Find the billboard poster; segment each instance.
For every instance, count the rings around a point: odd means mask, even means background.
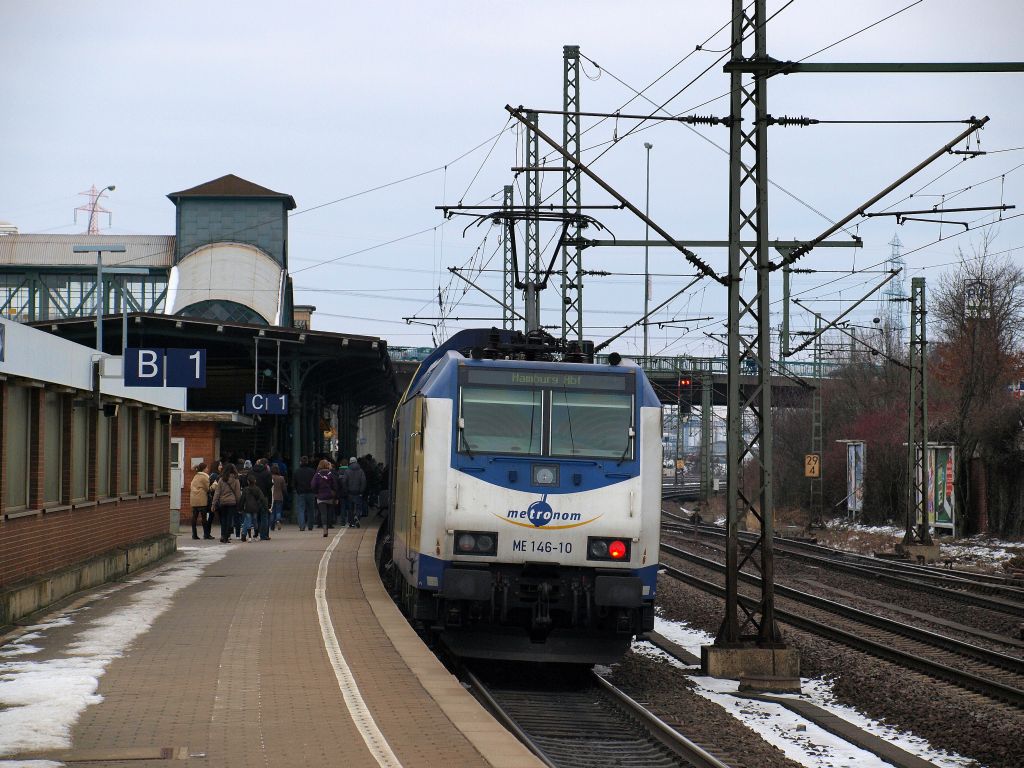
[[[955,473],[956,463],[955,446],[929,444],[924,465],[926,476],[924,485],[926,497],[924,504],[929,526],[934,532],[952,535],[955,529]]]
[[[863,511],[864,501],[864,478],[866,451],[866,444],[862,441],[848,441],[847,446],[847,509],[850,516]]]
[[[929,509],[936,529],[948,529],[951,534],[955,525],[955,446],[936,446],[930,448],[930,464],[932,481],[929,486]]]

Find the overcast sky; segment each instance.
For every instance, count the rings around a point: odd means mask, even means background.
[[[174,206],[164,195],[231,173],[294,197],[299,205],[290,222],[290,264],[298,302],[316,305],[314,328],[379,335],[394,345],[426,346],[461,327],[491,323],[450,319],[437,328],[403,322],[404,317],[438,318],[438,288],[448,317],[501,318],[491,300],[452,281],[448,266],[502,267],[497,231],[457,218],[445,224],[434,205],[499,199],[502,185],[514,183],[510,167],[522,163],[520,143],[503,105],[561,109],[562,45],[578,43],[585,58],[581,100],[585,110],[615,111],[633,96],[627,85],[640,90],[691,54],[646,93],[659,104],[686,87],[667,107],[676,113],[727,115],[729,90],[718,56],[728,46],[727,31],[730,2],[400,2],[378,3],[280,2],[70,3],[4,0],[0,4],[0,89],[4,106],[0,111],[0,216],[24,233],[84,231],[86,220],[73,217],[82,190],[116,184],[101,231],[114,234],[173,234]],[[929,75],[794,74],[769,81],[769,113],[834,120],[957,120],[989,114],[980,144],[989,154],[966,161],[945,156],[872,209],[928,208],[956,194],[946,206],[1024,205],[1024,73]],[[960,124],[779,126],[770,131],[769,175],[774,183],[769,206],[772,238],[812,238],[962,131]],[[721,239],[727,235],[727,168],[727,128],[659,123],[619,140],[593,167],[611,184],[643,208],[646,141],[651,143],[651,217],[680,239]],[[1024,3],[1015,0],[927,0],[815,56],[809,61],[1023,61]],[[946,217],[973,222],[971,233],[954,224],[934,224],[863,218],[849,227],[864,238],[864,249],[815,250],[800,266],[822,270],[861,270],[886,260],[894,233],[904,244],[910,276],[927,276],[930,286],[989,230],[995,237],[992,248],[1020,261],[1024,244],[1024,216],[980,229],[994,214],[974,212]],[[768,51],[779,60],[800,60],[911,3],[769,0]],[[585,251],[586,268],[614,273],[587,278],[584,297],[587,336],[598,342],[639,317],[643,304],[643,250],[606,248]],[[722,348],[703,333],[722,330],[725,290],[706,279],[669,305],[656,319],[712,316],[713,320],[651,330],[652,352],[720,355]],[[829,316],[868,291],[877,273],[799,275],[793,288]],[[671,248],[651,249],[655,305],[682,287],[692,271]],[[634,123],[608,120],[585,134],[586,159],[592,160]],[[643,224],[626,212],[600,212],[600,221],[620,239],[643,238]],[[309,209],[392,181],[439,168],[416,179],[324,207]],[[558,297],[550,290],[542,297],[544,323],[559,323]],[[639,329],[611,347],[630,354],[640,348]],[[611,203],[603,191],[585,183],[584,203]],[[500,293],[500,272],[484,271],[477,282]],[[873,303],[852,316],[866,326],[878,312]],[[724,268],[724,251],[700,251],[715,268]],[[559,173],[542,178],[544,195],[557,191]],[[548,116],[541,128],[560,137],[560,118]],[[640,98],[624,111],[650,113],[652,105]]]

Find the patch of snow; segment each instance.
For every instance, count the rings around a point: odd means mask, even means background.
[[[65,764],[46,760],[0,760],[0,768],[62,768]]]
[[[1005,544],[1001,546],[987,546],[975,544],[964,545],[941,543],[940,547],[943,555],[954,558],[956,561],[989,564],[1000,564],[1011,559],[1018,554],[1024,551],[1011,544]]]
[[[859,768],[863,766],[886,767],[888,763],[828,732],[779,704],[756,701],[735,696],[739,682],[691,675],[697,694],[717,703],[771,744],[783,751],[788,758],[810,768]],[[835,699],[831,682],[819,679],[802,679],[802,694],[774,694],[782,698],[805,699],[844,720],[942,768],[967,768],[976,764],[973,760],[932,748],[926,740],[871,719],[853,708],[839,703]],[[700,646],[713,643],[714,636],[683,623],[655,617],[655,630],[692,653],[700,655]],[[664,658],[681,668],[685,666],[648,644],[634,644],[634,651],[654,657]]]
[[[124,582],[123,587],[146,585],[128,599],[127,604],[91,621],[79,632],[61,656],[43,661],[0,661],[0,757],[27,751],[44,751],[70,748],[70,730],[85,708],[103,700],[97,692],[99,680],[112,660],[121,656],[137,638],[144,634],[158,617],[169,608],[175,595],[196,580],[207,566],[224,556],[226,549],[210,548],[186,552],[183,558],[148,572],[141,578]],[[35,631],[74,624],[69,616],[61,615],[57,619],[29,628]],[[60,764],[46,761],[0,762],[2,768],[22,764],[34,768]]]

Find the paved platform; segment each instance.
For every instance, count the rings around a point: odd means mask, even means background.
[[[375,527],[334,529],[330,538],[291,527],[272,534],[272,541],[228,544],[179,537],[180,552],[170,562],[139,574],[131,582],[85,595],[23,635],[1,638],[0,661],[0,731],[0,766],[5,759],[47,759],[71,765],[160,766],[171,760],[211,766],[497,766],[540,766],[540,762],[494,720],[423,645],[381,587],[372,559]],[[96,676],[91,692],[86,681],[53,694],[82,705],[61,734],[53,700],[29,694],[25,708],[11,707],[2,679],[26,686],[48,686],[44,678],[17,677],[38,670],[70,668]],[[15,737],[19,717],[56,725]]]

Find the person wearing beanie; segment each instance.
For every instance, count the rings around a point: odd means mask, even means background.
[[[345,481],[346,501],[345,510],[348,527],[359,527],[359,519],[362,508],[363,494],[366,488],[366,476],[358,462],[357,457],[351,457],[345,475]]]

